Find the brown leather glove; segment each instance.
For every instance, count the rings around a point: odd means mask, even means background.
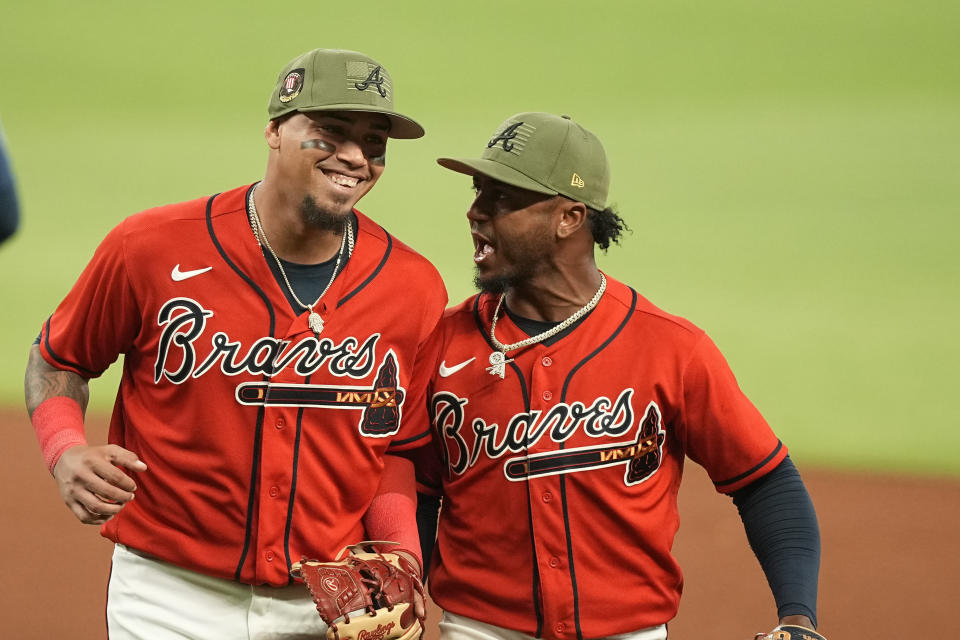
[[[781,625],[774,628],[770,633],[762,633],[756,634],[754,640],[826,640],[826,638],[814,630],[804,627],[796,625]]]
[[[333,562],[322,562],[305,558],[291,567],[291,575],[303,581],[309,590],[321,617],[328,624],[327,640],[417,640],[423,633],[425,610],[421,571],[414,555],[408,551],[397,548],[387,551],[379,551],[377,547],[396,544],[382,541],[366,541],[345,547]]]

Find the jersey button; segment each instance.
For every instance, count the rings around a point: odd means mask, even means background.
[[[283,418],[278,418],[275,424],[277,430],[283,429],[285,425],[285,422]]]
[[[558,568],[560,566],[560,562],[558,558],[556,557],[552,557],[549,561],[549,563],[550,567],[554,568]]]
[[[267,561],[268,562],[272,562],[274,559],[274,554],[273,552],[269,550],[265,552],[264,556]]]
[[[563,623],[558,623],[555,625],[555,629],[557,633],[563,633],[565,629],[565,624]]]
[[[546,390],[542,393],[542,397],[545,401],[549,401],[552,399],[553,395],[552,391],[548,390]]]
[[[552,494],[549,492],[545,492],[542,494],[542,498],[543,502],[548,503],[552,500]]]
[[[274,486],[270,488],[269,493],[270,497],[275,498],[279,496],[280,492],[279,487],[275,486]]]
[[[548,367],[552,365],[553,361],[552,360],[549,356],[544,356],[546,357],[543,357],[541,362],[544,367]]]

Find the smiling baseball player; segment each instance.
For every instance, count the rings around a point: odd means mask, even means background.
[[[429,441],[423,392],[435,356],[423,349],[447,301],[437,269],[353,207],[383,175],[388,138],[419,138],[421,125],[394,111],[392,78],[381,64],[358,52],[317,49],[292,60],[281,72],[270,98],[265,136],[269,157],[263,181],[189,202],[155,208],[127,218],[109,233],[69,294],[44,325],[26,373],[27,401],[46,461],[69,508],[82,523],[102,524],[102,534],[116,543],[108,593],[107,621],[110,638],[320,638],[326,629],[306,588],[291,581],[291,565],[304,557],[331,561],[343,547],[368,539],[397,541],[417,555],[413,465],[397,454]],[[123,372],[106,446],[87,445],[82,425],[90,378],[98,376],[123,353]],[[402,304],[400,292],[418,305]]]
[[[633,640],[662,640],[678,608],[683,578],[671,548],[678,525],[677,497],[685,457],[705,466],[719,491],[733,496],[776,599],[780,625],[769,638],[815,638],[819,535],[812,505],[786,449],[739,387],[717,346],[694,324],[657,308],[635,290],[597,269],[593,253],[619,240],[624,222],[607,204],[609,173],[605,150],[594,135],[569,118],[542,113],[520,113],[498,126],[479,159],[439,159],[440,165],[472,177],[476,196],[467,213],[475,246],[476,284],[482,292],[447,311],[438,329],[441,362],[429,386],[430,408],[439,454],[432,476],[425,466],[422,481],[443,496],[430,579],[430,593],[444,611],[440,634],[444,640],[629,638]]]

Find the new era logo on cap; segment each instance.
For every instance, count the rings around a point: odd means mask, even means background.
[[[577,173],[573,173],[571,180],[571,186],[573,186],[582,189],[586,186],[583,180]]]

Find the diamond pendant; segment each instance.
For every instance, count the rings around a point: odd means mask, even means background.
[[[324,322],[319,314],[311,310],[311,311],[308,317],[308,325],[311,330],[318,336],[322,331],[324,326]]]
[[[499,351],[495,351],[490,354],[489,359],[491,366],[486,369],[491,375],[498,376],[503,380],[505,377],[505,364],[514,361],[511,359],[507,359],[504,353]]]

